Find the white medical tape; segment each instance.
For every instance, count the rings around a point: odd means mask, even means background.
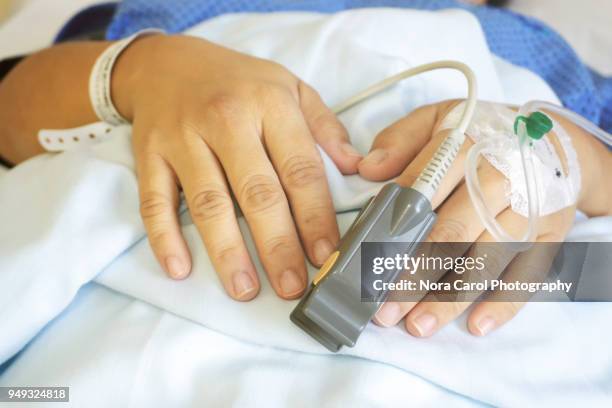
[[[483,157],[494,167],[503,174],[508,181],[507,194],[513,211],[527,218],[529,212],[527,190],[518,141],[518,137],[514,133],[514,122],[518,113],[504,105],[479,101],[472,120],[465,134],[475,143],[486,143],[493,147],[504,145],[504,149],[494,149],[490,152],[484,153]],[[561,126],[553,119],[553,129],[551,133],[555,133],[562,156],[566,159],[564,165],[549,134],[538,140],[533,140],[530,147],[537,187],[540,216],[549,215],[576,203],[580,192],[581,178],[577,156],[570,138]],[[464,108],[462,102],[447,114],[436,131],[456,128]]]

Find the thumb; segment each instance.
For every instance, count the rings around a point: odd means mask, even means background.
[[[380,132],[375,139],[369,153],[359,164],[359,172],[365,179],[376,181],[386,180],[399,175],[431,139],[434,128],[438,120],[438,112],[442,109],[440,104],[425,106],[417,109]]]

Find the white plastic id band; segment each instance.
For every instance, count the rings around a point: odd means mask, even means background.
[[[163,33],[163,31],[156,29],[147,29],[138,32],[128,38],[117,42],[107,48],[99,57],[94,64],[89,81],[89,93],[92,106],[97,116],[101,121],[114,125],[128,124],[128,121],[120,115],[113,103],[111,95],[111,78],[114,65],[117,59],[124,50],[136,39],[142,36],[158,33]]]
[[[100,122],[72,129],[52,130],[39,130],[38,137],[39,142],[44,149],[49,152],[58,152],[85,149],[102,142],[110,139],[121,127],[113,126]]]

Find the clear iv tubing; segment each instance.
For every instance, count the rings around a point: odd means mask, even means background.
[[[477,86],[474,72],[466,65],[456,61],[439,61],[418,66],[401,72],[369,87],[366,89],[333,108],[334,113],[339,114],[359,103],[407,78],[429,71],[441,69],[453,69],[461,72],[467,80],[468,92],[464,110],[457,128],[452,130],[439,147],[412,186],[412,188],[422,193],[431,201],[433,196],[446,172],[456,157],[459,150],[465,139],[465,133],[473,116],[477,100]]]
[[[519,251],[524,251],[530,248],[536,236],[539,213],[539,201],[532,155],[529,149],[529,142],[524,122],[519,122],[518,127],[518,140],[523,171],[526,187],[528,206],[528,223],[526,232],[520,239],[516,239],[507,233],[496,220],[486,205],[477,174],[479,156],[488,153],[494,154],[502,150],[509,151],[513,147],[507,145],[510,141],[500,144],[488,142],[480,142],[471,147],[467,155],[465,163],[465,180],[472,203],[483,225],[496,241],[512,244],[512,249]],[[529,113],[524,105],[521,109],[519,114],[524,115]]]
[[[511,150],[512,146],[487,142],[479,142],[469,150],[465,164],[465,179],[469,194],[480,219],[485,227],[497,242],[512,243],[515,250],[523,251],[531,247],[537,232],[537,221],[539,217],[539,197],[537,189],[534,165],[525,123],[521,121],[518,124],[517,133],[523,171],[526,187],[528,206],[528,224],[526,233],[519,239],[510,236],[499,224],[486,206],[484,198],[478,180],[477,172],[479,156],[483,154],[499,152],[501,150]],[[612,146],[612,136],[589,121],[577,114],[560,106],[542,101],[531,101],[520,108],[518,115],[525,117],[536,111],[549,111],[564,117],[599,139],[608,146]]]
[[[537,190],[535,171],[525,124],[522,120],[518,123],[517,132],[518,139],[505,139],[501,141],[489,140],[482,141],[472,146],[468,152],[465,163],[465,182],[473,205],[484,227],[494,238],[498,242],[511,243],[515,251],[523,251],[530,248],[537,232],[537,221],[539,217],[539,198]],[[497,221],[486,205],[477,173],[479,160],[481,155],[512,151],[515,147],[511,146],[514,141],[518,143],[526,189],[528,206],[527,229],[521,238],[517,239],[506,232]],[[536,102],[531,102],[520,107],[518,115],[527,116],[541,106]]]
[[[527,112],[531,112],[544,109],[564,117],[573,123],[597,138],[607,146],[612,147],[612,135],[603,130],[588,120],[570,110],[548,102],[542,101],[532,101],[523,106]]]

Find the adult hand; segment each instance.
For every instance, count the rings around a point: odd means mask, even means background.
[[[435,152],[445,134],[436,132],[440,122],[459,101],[446,101],[418,109],[381,132],[377,137],[370,152],[358,165],[360,175],[372,180],[383,180],[397,176],[397,183],[409,187]],[[434,197],[432,204],[438,215],[438,219],[427,240],[438,243],[447,242],[482,243],[495,241],[482,224],[471,202],[466,185],[463,179],[466,154],[472,143],[467,137],[465,142]],[[597,174],[604,174],[611,168],[612,162],[610,153],[592,137],[579,128],[560,117],[555,117],[570,135],[577,154],[582,176],[582,187],[577,205],[583,211],[591,215],[612,214],[612,208],[609,188],[601,191],[602,187],[597,185]],[[401,302],[391,301],[384,304],[373,319],[378,324],[387,327],[397,325],[403,318],[407,331],[414,336],[428,337],[464,312],[472,302],[438,302],[440,293],[430,292],[419,302]],[[478,172],[480,184],[489,208],[503,228],[515,237],[521,236],[526,229],[527,219],[512,211],[505,189],[505,177],[486,161],[482,160]],[[473,306],[467,321],[469,331],[476,335],[484,335],[511,319],[522,306],[524,302],[484,301]],[[576,207],[572,206],[541,218],[538,223],[537,241],[556,242],[563,240],[573,223]],[[512,258],[503,260],[502,271],[510,262]],[[441,280],[453,280],[450,271]]]
[[[177,214],[179,187],[183,189],[189,209],[215,268],[228,294],[237,300],[249,300],[256,296],[260,283],[237,222],[232,194],[236,199],[248,223],[260,257],[272,286],[279,296],[288,299],[299,297],[306,287],[307,279],[304,251],[315,265],[321,265],[337,244],[339,237],[334,210],[322,162],[316,144],[320,145],[345,174],[355,173],[361,156],[349,143],[345,129],[321,100],[316,91],[278,64],[242,54],[194,37],[154,35],[139,39],[122,54],[115,67],[112,88],[113,98],[120,113],[133,122],[133,143],[139,182],[142,217],[155,255],[170,277],[180,279],[187,277],[192,265],[189,250],[182,235]]]

